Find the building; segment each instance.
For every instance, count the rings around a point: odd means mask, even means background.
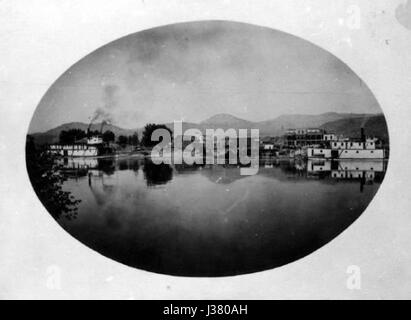
[[[341,135],[337,135],[333,133],[325,133],[323,137],[323,141],[327,143],[327,142],[336,141],[347,141],[350,139]]]
[[[325,139],[323,139],[325,132],[323,129],[317,128],[311,128],[307,129],[287,129],[284,136],[285,140],[285,145],[289,147],[297,147],[317,145],[323,143]]]
[[[102,137],[98,136],[92,136],[92,137],[79,140],[72,144],[54,144],[50,145],[48,149],[49,153],[65,157],[93,157],[105,154],[113,153],[112,152],[111,148],[106,147],[103,142]]]
[[[361,139],[355,139],[339,138],[334,135],[324,135],[324,138],[327,138],[326,143],[322,143],[327,147],[312,147],[307,149],[307,156],[310,158],[341,159],[383,159],[386,157],[385,150],[381,148],[377,148],[378,139],[374,138],[365,137],[364,130],[361,129]]]
[[[274,144],[265,143],[264,145],[263,143],[263,150],[267,151],[272,150],[274,150]]]
[[[260,140],[260,150],[265,151],[273,151],[275,148],[275,138],[271,137],[265,137]]]
[[[324,134],[323,139],[325,141],[333,141],[337,140],[337,135],[335,134]]]

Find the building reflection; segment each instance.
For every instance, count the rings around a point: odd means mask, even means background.
[[[162,164],[158,165],[153,163],[149,158],[143,159],[130,158],[126,159],[104,158],[99,159],[93,158],[67,158],[58,160],[63,174],[70,178],[78,178],[88,176],[90,185],[94,176],[108,181],[116,171],[134,171],[136,176],[141,169],[148,187],[166,184],[172,180],[174,175],[190,175],[198,172],[216,183],[230,183],[247,176],[240,176],[240,165],[189,165],[185,164],[175,165]],[[321,159],[295,160],[261,159],[258,174],[275,179],[286,179],[291,177],[299,180],[310,179],[331,179],[335,181],[359,181],[363,185],[382,181],[386,170],[387,162],[383,160],[333,160]]]
[[[324,179],[325,178],[333,179],[337,181],[357,181],[360,185],[360,191],[363,192],[364,185],[369,184],[373,184],[374,182],[381,183],[385,174],[387,162],[383,160],[341,160],[337,161],[329,160],[313,160],[309,159],[307,162],[307,177],[316,177]]]
[[[313,160],[309,159],[307,162],[307,176],[328,176],[335,179],[360,179],[364,178],[367,182],[372,182],[380,175],[386,171],[386,161],[382,160],[341,160],[337,161],[327,160]]]
[[[115,159],[111,158],[91,158],[80,157],[76,158],[64,158],[56,160],[58,165],[59,165],[62,172],[65,176],[73,178],[77,178],[85,176],[90,174],[95,175],[102,175],[100,174],[112,175],[116,170],[116,164]]]

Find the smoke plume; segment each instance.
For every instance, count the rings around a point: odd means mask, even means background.
[[[117,105],[118,97],[117,98],[118,86],[116,85],[105,85],[104,87],[102,99],[102,106],[96,108],[96,109],[91,117],[89,127],[90,130],[91,125],[96,122],[101,122],[106,124],[114,122],[114,116],[113,112]]]

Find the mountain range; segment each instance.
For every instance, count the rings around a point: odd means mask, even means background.
[[[283,135],[285,130],[289,128],[322,128],[330,132],[338,134],[342,134],[348,137],[358,137],[360,133],[360,128],[363,127],[369,136],[375,136],[388,141],[388,132],[385,117],[381,114],[367,114],[345,113],[328,112],[316,115],[292,114],[286,115],[282,115],[274,119],[256,122],[245,120],[229,114],[218,114],[198,123],[184,122],[182,124],[184,131],[190,128],[197,128],[204,132],[207,129],[214,129],[221,128],[225,130],[230,128],[239,129],[260,129],[260,137],[269,136],[278,136]],[[89,125],[81,122],[70,122],[62,125],[42,133],[35,133],[30,135],[34,137],[37,144],[54,143],[58,142],[60,132],[64,130],[79,129],[86,131]],[[106,124],[103,131],[110,130],[117,136],[122,135],[129,136],[136,132],[141,136],[143,128],[130,129],[126,129],[110,124]],[[101,123],[92,124],[90,129],[100,131]],[[164,124],[173,130],[173,122]]]

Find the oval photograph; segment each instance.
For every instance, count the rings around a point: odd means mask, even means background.
[[[364,212],[383,181],[389,154],[389,138],[385,118],[373,94],[364,82],[344,63],[330,53],[307,41],[280,31],[243,23],[224,21],[197,21],[163,26],[131,34],[101,47],[76,63],[57,79],[42,98],[32,118],[26,142],[26,159],[28,174],[35,193],[50,214],[64,230],[85,245],[108,258],[137,269],[169,275],[199,277],[233,276],[272,269],[300,259],[325,245],[347,228]]]

